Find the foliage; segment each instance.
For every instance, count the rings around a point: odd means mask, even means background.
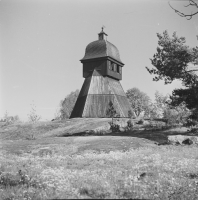
[[[198,198],[197,177],[198,166],[197,161],[198,150],[196,147],[168,146],[156,146],[156,148],[151,148],[147,147],[143,148],[132,149],[126,152],[119,151],[106,153],[104,152],[98,153],[90,152],[74,154],[70,155],[65,153],[62,149],[57,149],[50,155],[41,156],[39,155],[24,154],[20,155],[0,154],[0,171],[2,183],[0,186],[0,195],[3,200],[8,199],[75,199],[90,198],[94,199],[98,198],[121,199],[168,199],[184,199],[189,200]],[[23,175],[18,174],[20,169]]]
[[[194,120],[190,118],[189,118],[185,121],[187,122],[183,125],[187,127],[191,127],[198,126],[198,121]]]
[[[197,134],[198,132],[198,127],[196,126],[193,127],[192,125],[190,128],[189,126],[188,132],[195,134]]]
[[[144,124],[144,120],[142,119],[141,119],[136,123],[139,124]]]
[[[115,109],[112,101],[110,101],[108,105],[108,107],[106,111],[106,116],[112,118],[112,120],[113,121],[109,122],[110,126],[110,131],[111,129],[114,133],[115,132],[119,131],[120,126],[114,122],[114,118],[118,118],[121,116],[117,113],[116,109]]]
[[[5,126],[11,124],[13,124],[17,122],[20,122],[19,116],[17,115],[13,116],[9,116],[8,112],[6,111],[5,115],[4,116],[0,121],[3,122],[5,122],[4,126],[5,124]]]
[[[164,80],[166,84],[171,83],[173,80],[178,79],[182,81],[185,86],[189,86],[195,83],[196,79],[196,75],[192,74],[193,70],[188,70],[188,66],[189,64],[193,64],[193,65],[197,64],[198,48],[198,47],[194,48],[190,48],[189,46],[185,45],[186,41],[184,37],[178,37],[174,31],[172,38],[169,35],[167,31],[164,31],[163,34],[156,33],[159,40],[158,43],[157,52],[158,53],[154,54],[153,59],[150,59],[152,64],[155,68],[149,69],[147,66],[146,68],[150,74],[154,74],[155,76],[153,80],[155,81]]]
[[[133,87],[135,88],[130,89],[126,91],[126,95],[128,99],[132,109],[135,113],[137,117],[143,112],[144,112],[144,115],[148,115],[148,114],[150,111],[150,107],[151,101],[149,97],[146,93],[142,92],[137,88]]]
[[[120,130],[120,125],[113,122],[112,124],[112,120],[110,123],[109,121],[110,126],[110,130],[113,132],[119,132]]]
[[[168,95],[165,95],[165,96],[158,91],[156,91],[155,94],[155,98],[154,103],[152,103],[150,110],[151,110],[150,113],[150,117],[153,118],[162,118],[163,116],[164,111],[169,107],[168,102],[169,102],[169,98]]]
[[[132,120],[130,118],[127,122],[127,130],[130,130],[128,131],[133,130],[134,124]]]
[[[61,118],[61,114],[60,109],[58,109],[55,111],[54,118],[50,121],[60,120]]]
[[[31,104],[31,110],[29,114],[28,113],[28,118],[30,122],[35,123],[37,123],[41,118],[41,116],[37,114],[36,107],[34,104]]]
[[[192,48],[186,45],[186,41],[184,37],[178,37],[174,31],[172,38],[169,35],[167,31],[164,31],[163,34],[156,34],[159,40],[158,42],[157,53],[153,55],[153,59],[150,59],[152,64],[155,68],[149,69],[147,66],[146,68],[150,74],[154,74],[156,76],[152,79],[155,81],[164,80],[166,85],[177,79],[182,81],[182,84],[186,87],[183,89],[175,89],[170,97],[171,101],[171,105],[176,106],[180,105],[181,103],[185,103],[188,109],[193,109],[198,110],[197,101],[198,103],[198,80],[197,75],[193,72],[198,71],[198,69],[189,69],[189,65],[198,65],[198,47]]]
[[[193,16],[198,14],[198,8],[198,4],[194,1],[196,0],[189,0],[189,4],[184,7],[186,7],[190,6],[193,7],[194,6],[197,10],[197,11],[196,11],[192,13],[192,12],[189,14],[182,13],[182,12],[172,7],[170,3],[169,4],[169,5],[179,16],[184,17],[188,20],[190,20]]]
[[[79,94],[79,90],[75,90],[77,91],[72,92],[68,95],[66,96],[64,100],[60,102],[60,117],[61,119],[65,119],[69,118],[74,107]]]
[[[133,118],[131,117],[135,118],[135,116],[133,112],[131,111],[133,110],[129,110],[128,113],[128,117],[131,118]]]
[[[107,108],[106,112],[106,116],[112,118],[112,122],[113,122],[113,119],[116,118],[120,117],[120,115],[119,115],[114,107],[113,103],[114,102],[110,101]]]

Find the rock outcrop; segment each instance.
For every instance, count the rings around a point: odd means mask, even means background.
[[[197,144],[198,146],[198,138],[197,136],[193,136],[179,135],[170,135],[172,136],[168,136],[168,142],[171,144],[175,144],[186,145]]]

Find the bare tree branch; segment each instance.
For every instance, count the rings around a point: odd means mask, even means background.
[[[185,72],[189,72],[198,71],[198,69],[193,69],[195,70],[189,70]]]
[[[184,17],[188,20],[190,20],[194,15],[198,14],[198,11],[194,13],[189,14],[185,14],[177,10],[170,5],[170,2],[168,2],[170,7],[176,12],[179,16]],[[198,4],[194,2],[196,1],[193,0],[189,0],[189,4],[186,6],[184,7],[193,6],[194,6],[198,8]]]
[[[194,6],[198,7],[198,4],[193,1],[194,0],[189,0],[189,4],[187,6],[183,6],[186,7],[190,6]]]

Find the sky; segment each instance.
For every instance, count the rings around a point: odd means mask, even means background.
[[[179,16],[171,9],[166,0],[0,0],[0,118],[3,117],[6,111],[12,116],[17,115],[24,121],[28,121],[28,115],[31,109],[33,103],[36,107],[37,114],[41,116],[43,120],[50,120],[54,118],[55,114],[59,109],[60,103],[68,94],[77,89],[81,89],[84,79],[82,76],[82,64],[79,60],[83,58],[86,46],[97,39],[102,26],[105,26],[104,30],[108,35],[107,39],[118,48],[122,62],[125,64],[123,70],[123,79],[121,83],[125,91],[131,88],[136,87],[148,94],[153,100],[156,90],[165,95],[171,93],[173,89],[181,87],[180,81],[175,81],[170,85],[164,85],[163,81],[156,82],[152,81],[153,76],[149,74],[145,67],[152,67],[150,59],[156,53],[157,43],[158,42],[157,33],[161,33],[166,29],[171,36],[175,30],[178,36],[185,36],[188,46],[193,47],[197,46],[198,42],[196,35],[198,35],[198,15],[194,16],[190,21]],[[184,8],[188,1],[170,1],[171,5],[177,9],[187,12],[191,12],[190,8]]]

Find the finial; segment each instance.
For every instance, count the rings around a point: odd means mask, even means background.
[[[105,27],[103,24],[102,29],[102,31],[98,34],[99,36],[99,40],[104,40],[104,35],[106,35],[107,37],[107,35],[103,30]]]
[[[102,29],[102,33],[103,31],[103,30],[105,27],[103,24]]]

